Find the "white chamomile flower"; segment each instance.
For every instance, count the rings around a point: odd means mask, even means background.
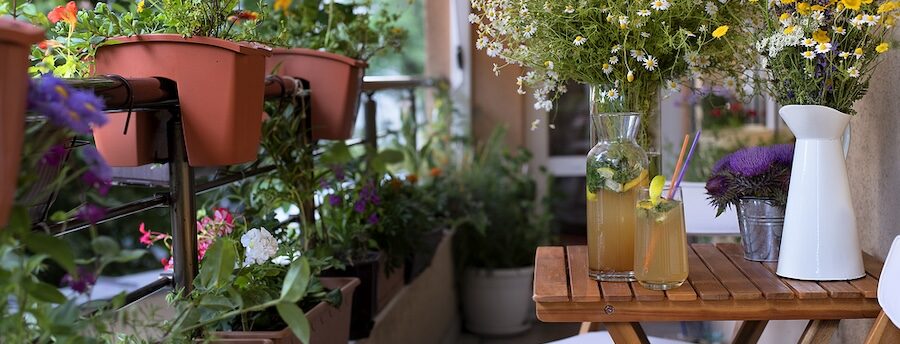
[[[619,95],[619,93],[617,89],[611,89],[606,92],[606,97],[610,99],[614,99],[618,97]]]
[[[639,10],[638,12],[637,10],[637,15],[643,17],[647,17],[651,15],[651,11],[649,10]]]
[[[567,5],[564,10],[564,13],[570,14],[575,12],[575,8],[573,6],[569,5]]]
[[[858,78],[860,75],[860,74],[859,70],[855,67],[849,67],[847,70],[847,75],[850,77],[854,78]]]
[[[816,45],[816,42],[811,38],[806,38],[801,41],[801,45],[802,45],[805,47],[812,47]]]
[[[646,32],[642,32],[640,33],[641,37],[645,38],[649,38],[650,37],[650,33]]]
[[[644,62],[646,54],[642,51],[638,50],[631,50],[630,52],[630,56],[636,60],[640,62]]]
[[[552,70],[554,69],[555,65],[552,61],[548,60],[544,62],[544,65],[547,69]]]
[[[807,59],[811,60],[811,59],[815,58],[816,54],[812,51],[810,51],[808,50],[801,53],[802,56]]]
[[[841,52],[839,53],[839,57],[840,57],[844,59],[848,58],[850,55],[850,53],[848,52]]]
[[[539,125],[541,120],[539,119],[535,119],[531,124],[531,131],[533,131],[537,129]]]
[[[534,25],[528,24],[524,29],[523,35],[525,38],[529,38],[533,37],[534,33],[536,33],[536,28]]]
[[[711,2],[707,2],[705,6],[705,12],[710,16],[715,16],[719,10],[718,6]]]
[[[615,54],[616,53],[621,50],[621,45],[619,44],[615,44],[611,49],[611,53]]]
[[[679,87],[678,83],[672,80],[667,80],[665,83],[666,89],[667,89],[671,92],[672,92],[676,91]]]
[[[582,36],[578,35],[573,41],[573,44],[576,46],[580,46],[586,43],[587,39]]]
[[[811,14],[811,17],[814,22],[823,22],[825,18],[824,15],[825,14],[821,11],[816,11]]]
[[[836,26],[832,26],[834,33],[843,35],[846,34],[846,30],[844,27]]]
[[[544,11],[549,12],[553,11],[552,10],[551,2],[547,1],[543,4],[543,7]]]
[[[824,54],[830,51],[833,44],[829,43],[819,43],[816,47],[815,52],[820,54]]]
[[[731,90],[736,90],[737,88],[737,81],[735,78],[729,77],[723,81],[723,85],[726,89]]]
[[[489,57],[498,57],[502,51],[503,47],[502,43],[498,42],[492,42],[487,46],[486,53]]]
[[[602,69],[603,73],[608,75],[609,74],[613,71],[613,67],[610,64],[604,63],[602,67]]]
[[[648,70],[649,71],[653,71],[658,67],[658,63],[656,59],[656,58],[651,55],[647,55],[644,62],[643,61],[644,68]]]
[[[653,0],[650,5],[652,9],[659,11],[666,10],[670,7],[670,3],[666,0]]]
[[[255,228],[251,229],[242,235],[240,241],[244,249],[245,257],[244,266],[256,264],[262,264],[268,261],[277,251],[278,247],[277,240],[265,228],[261,227],[259,229]]]
[[[629,18],[626,16],[619,16],[618,18],[618,22],[620,26],[620,27],[624,27],[628,25],[629,21]]]
[[[613,56],[609,58],[609,64],[614,65],[618,63],[619,62],[619,58],[617,56]]]
[[[471,13],[468,15],[468,19],[469,23],[475,23],[480,21],[480,19],[477,14]]]
[[[703,24],[699,26],[698,31],[704,33],[706,33],[708,30],[708,26],[705,24]]]

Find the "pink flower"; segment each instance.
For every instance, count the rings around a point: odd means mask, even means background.
[[[174,265],[173,258],[171,257],[167,258],[165,258],[161,259],[161,262],[164,268],[164,270],[172,270]]]
[[[139,231],[142,235],[139,241],[142,244],[149,246],[153,244],[152,236],[150,231],[145,230],[145,224],[141,223],[139,227]]]

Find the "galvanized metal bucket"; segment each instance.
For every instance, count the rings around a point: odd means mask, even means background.
[[[772,262],[778,260],[780,246],[784,222],[785,206],[776,206],[774,200],[761,198],[740,198],[736,206],[745,259],[755,261]]]

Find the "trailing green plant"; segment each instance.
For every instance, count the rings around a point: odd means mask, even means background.
[[[464,160],[456,173],[448,175],[439,182],[448,192],[449,217],[456,232],[454,239],[455,256],[459,267],[472,267],[493,269],[531,266],[537,246],[548,243],[550,236],[549,225],[551,216],[538,204],[535,181],[525,172],[532,155],[523,149],[513,155],[504,149],[504,129],[496,129],[485,143],[477,149],[474,155]]]

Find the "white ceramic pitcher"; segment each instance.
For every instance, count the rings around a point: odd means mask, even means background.
[[[851,116],[826,106],[812,105],[789,105],[781,108],[780,115],[797,139],[795,147],[777,274],[784,277],[803,280],[847,280],[859,278],[865,275],[859,242],[841,138],[849,122]]]

